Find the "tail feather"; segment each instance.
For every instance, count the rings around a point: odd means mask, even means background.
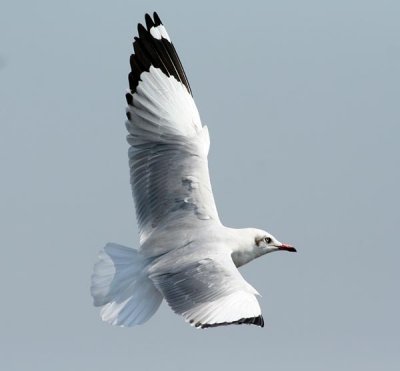
[[[101,318],[105,321],[114,325],[125,326],[132,326],[146,322],[157,310],[162,300],[162,296],[145,273],[145,269],[148,262],[137,250],[111,243],[109,243],[100,251],[98,260],[94,267],[91,283],[91,294],[94,300],[94,305],[101,307]]]

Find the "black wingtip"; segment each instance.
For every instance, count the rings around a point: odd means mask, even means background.
[[[243,324],[254,325],[261,327],[264,327],[264,320],[262,315],[255,317],[243,318],[236,321],[207,324],[196,323],[194,327],[199,327],[203,329],[208,328],[223,326],[232,325],[239,325]]]
[[[151,28],[155,26],[154,22],[150,15],[147,12],[145,15],[145,20],[147,29],[149,32]]]
[[[133,105],[133,99],[132,94],[128,93],[124,96],[126,97],[127,104],[131,106]]]
[[[139,83],[141,74],[146,71],[148,72],[151,66],[158,68],[167,76],[172,76],[186,87],[189,93],[192,94],[189,83],[182,65],[174,47],[165,30],[157,30],[160,32],[149,32],[153,28],[162,25],[161,19],[155,11],[153,19],[149,13],[145,14],[145,23],[146,27],[141,23],[137,24],[138,36],[135,36],[133,44],[134,52],[130,60],[131,72],[129,75],[129,83],[132,94],[134,93]]]
[[[138,23],[137,30],[138,30],[139,38],[144,38],[146,35],[147,30],[146,29],[141,23]]]
[[[154,25],[157,26],[161,25],[163,24],[161,20],[156,12],[154,12],[153,15],[154,21]]]

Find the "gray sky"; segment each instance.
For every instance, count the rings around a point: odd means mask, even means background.
[[[1,241],[0,285],[1,299],[0,368],[7,371],[54,370],[243,370],[271,370],[340,371],[398,370],[400,333],[399,261],[400,117],[400,3],[396,1],[247,1],[238,3],[210,1],[185,2],[171,1],[4,1],[0,15],[0,91]],[[137,328],[121,329],[102,323],[89,295],[89,281],[97,250],[109,241],[135,247],[139,242],[129,182],[124,110],[131,45],[138,21],[143,21],[145,11],[158,11],[181,57],[204,124],[208,124],[211,138],[210,171],[217,205],[224,224],[234,227],[259,226],[298,248],[298,254],[276,253],[260,258],[242,269],[243,276],[260,292],[266,327],[235,326],[202,331],[191,328],[164,305],[148,323]]]

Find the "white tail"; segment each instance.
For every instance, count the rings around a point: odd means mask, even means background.
[[[131,326],[141,324],[147,321],[157,310],[163,298],[152,282],[147,276],[145,270],[148,262],[137,250],[112,243],[109,243],[100,251],[98,260],[95,265],[91,281],[91,294],[94,300],[94,305],[101,307],[101,319],[113,325],[124,326]]]

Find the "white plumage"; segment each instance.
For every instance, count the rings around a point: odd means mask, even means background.
[[[140,249],[136,250],[110,243],[101,251],[93,273],[91,291],[96,306],[101,306],[101,319],[114,325],[129,326],[145,322],[153,315],[164,297],[175,312],[181,315],[194,326],[203,328],[231,324],[254,324],[260,326],[264,324],[257,298],[258,292],[243,279],[237,268],[257,257],[276,250],[295,251],[293,247],[283,244],[267,232],[256,229],[233,229],[223,226],[219,219],[210,183],[207,158],[210,142],[207,126],[203,127],[185,73],[168,35],[158,16],[155,12],[154,19],[146,15],[147,30],[140,23],[134,45],[135,53],[131,57],[130,89],[127,93],[127,123],[131,182],[140,234]]]

